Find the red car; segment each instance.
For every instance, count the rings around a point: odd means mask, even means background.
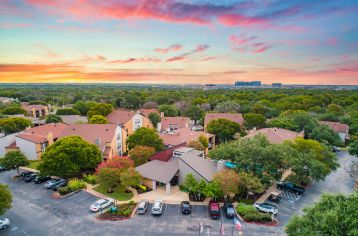
[[[208,206],[209,216],[213,219],[220,219],[221,213],[220,206],[218,202],[214,201],[210,201]]]

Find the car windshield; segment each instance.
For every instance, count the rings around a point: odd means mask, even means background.
[[[234,209],[232,208],[227,208],[227,212],[230,213],[234,213]]]
[[[138,207],[138,209],[144,209],[146,203],[145,202],[141,202]]]

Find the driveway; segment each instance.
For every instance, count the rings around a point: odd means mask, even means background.
[[[31,183],[9,180],[10,176],[15,175],[14,171],[0,173],[0,182],[8,184],[13,194],[13,207],[4,215],[12,221],[11,227],[1,232],[1,235],[26,236],[69,235],[132,235],[160,235],[198,235],[200,220],[204,227],[204,235],[220,235],[220,220],[213,221],[208,217],[206,206],[194,206],[192,215],[182,215],[178,205],[165,204],[163,215],[159,217],[152,217],[149,212],[142,216],[135,215],[132,219],[112,222],[108,221],[103,222],[95,219],[95,214],[89,212],[88,207],[98,198],[86,192],[80,192],[64,199],[54,199],[50,197],[53,191],[45,189],[42,184],[38,185]],[[351,166],[358,158],[352,157],[345,152],[338,153],[341,168],[328,176],[324,182],[315,183],[298,199],[291,201],[288,194],[278,206],[281,214],[277,216],[281,222],[279,226],[269,227],[243,223],[243,235],[284,235],[284,226],[293,213],[302,213],[303,207],[310,205],[319,199],[322,192],[343,193],[349,193],[353,192],[354,179],[351,175]],[[231,235],[232,221],[222,217],[226,235]],[[234,235],[239,235],[236,230]]]

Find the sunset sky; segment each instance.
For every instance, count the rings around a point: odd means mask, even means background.
[[[223,0],[210,1],[168,0],[30,0],[0,0],[0,82],[70,82],[99,83],[111,82],[126,83],[232,83],[237,80],[247,81],[260,80],[264,83],[280,82],[288,84],[358,84],[358,0],[274,0],[241,1]]]

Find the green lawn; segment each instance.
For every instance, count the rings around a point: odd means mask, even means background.
[[[125,201],[130,199],[133,197],[133,193],[126,193],[124,192],[125,188],[122,186],[118,186],[113,189],[115,191],[112,193],[107,193],[107,188],[102,185],[100,185],[96,187],[95,186],[94,190],[105,195],[118,200],[121,201]]]
[[[30,163],[27,167],[34,169],[37,169],[39,164],[40,164],[40,161],[30,161]]]

